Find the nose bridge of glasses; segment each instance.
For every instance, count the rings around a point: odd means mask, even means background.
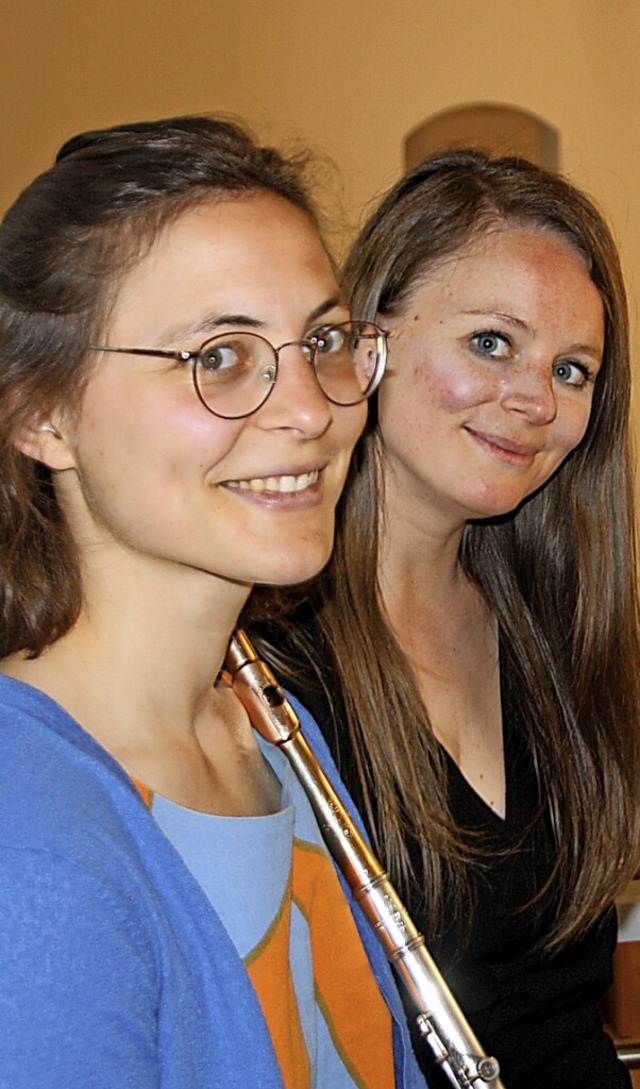
[[[299,348],[306,361],[313,364],[317,353],[317,344],[314,340],[307,338],[300,338],[302,339],[288,341],[273,349],[278,360],[282,351],[287,348]]]

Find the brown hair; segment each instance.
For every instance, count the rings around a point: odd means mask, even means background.
[[[517,224],[556,232],[582,254],[605,307],[605,348],[586,436],[551,481],[510,516],[466,525],[459,558],[470,580],[478,586],[500,623],[502,651],[549,810],[557,858],[546,888],[556,915],[548,946],[564,943],[598,916],[635,872],[640,840],[640,653],[635,573],[635,531],[629,432],[630,371],[626,298],[616,248],[605,222],[589,199],[565,180],[516,158],[493,159],[465,150],[433,155],[392,188],[363,228],[347,260],[345,274],[355,315],[392,324],[437,263],[489,230]],[[375,409],[361,443],[342,502],[334,560],[308,592],[340,683],[359,788],[374,837],[395,878],[405,890],[414,877],[406,839],[407,826],[420,844],[427,907],[435,933],[442,918],[445,859],[449,913],[465,904],[479,848],[453,822],[448,807],[444,763],[410,667],[386,620],[377,580],[379,520],[385,514]],[[301,634],[301,651],[314,655]]]
[[[82,599],[76,550],[56,501],[50,471],[15,449],[17,430],[37,413],[44,417],[56,405],[77,406],[90,368],[86,346],[97,342],[122,275],[142,255],[160,229],[189,208],[222,195],[236,198],[262,190],[279,196],[305,211],[317,226],[317,218],[302,181],[302,160],[286,159],[273,149],[259,146],[242,126],[228,120],[196,116],[130,124],[76,136],[62,147],[53,166],[30,185],[9,210],[0,227],[0,583],[0,657],[23,649],[34,655],[66,631],[76,619]]]

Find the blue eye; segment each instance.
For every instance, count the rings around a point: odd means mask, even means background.
[[[481,355],[499,359],[503,359],[509,356],[511,348],[510,339],[503,334],[491,330],[487,330],[474,334],[470,340],[476,353]]]
[[[553,370],[553,375],[565,384],[580,388],[587,384],[590,377],[590,371],[585,365],[571,360],[561,360],[554,365]]]

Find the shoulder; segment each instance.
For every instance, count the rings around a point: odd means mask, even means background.
[[[68,852],[91,837],[91,855],[96,855],[95,827],[105,828],[105,839],[121,822],[128,809],[133,813],[142,808],[127,777],[115,760],[58,705],[40,691],[5,677],[0,677],[0,845]]]
[[[80,1070],[88,1085],[121,1084],[122,1062],[116,1061],[118,1026],[126,1021],[139,1040],[153,1040],[160,979],[159,943],[140,895],[140,869],[124,832],[116,791],[127,789],[93,742],[53,701],[27,686],[0,677],[0,994],[4,1043],[0,1060],[1,1084],[66,1086],[79,1085]],[[135,1071],[137,1085],[148,1086],[147,1044],[122,1048]]]
[[[23,904],[25,917],[36,916],[42,904],[47,904],[61,926],[68,911],[70,929],[82,903],[82,916],[97,920],[115,911],[122,920],[124,904],[130,921],[137,917],[143,934],[148,930],[139,895],[132,897],[132,889],[148,886],[140,834],[160,838],[153,825],[153,821],[123,770],[61,707],[38,690],[0,676],[0,895],[7,911],[13,896]]]

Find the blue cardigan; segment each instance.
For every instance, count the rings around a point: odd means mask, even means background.
[[[36,689],[0,676],[0,1086],[15,1089],[285,1089],[260,1007],[243,965],[217,914],[117,763],[59,706]],[[393,1016],[397,1089],[425,1089],[408,1039],[405,1018],[385,956],[356,903],[345,889],[374,971]],[[298,706],[307,738],[336,786],[339,777],[314,721]]]

